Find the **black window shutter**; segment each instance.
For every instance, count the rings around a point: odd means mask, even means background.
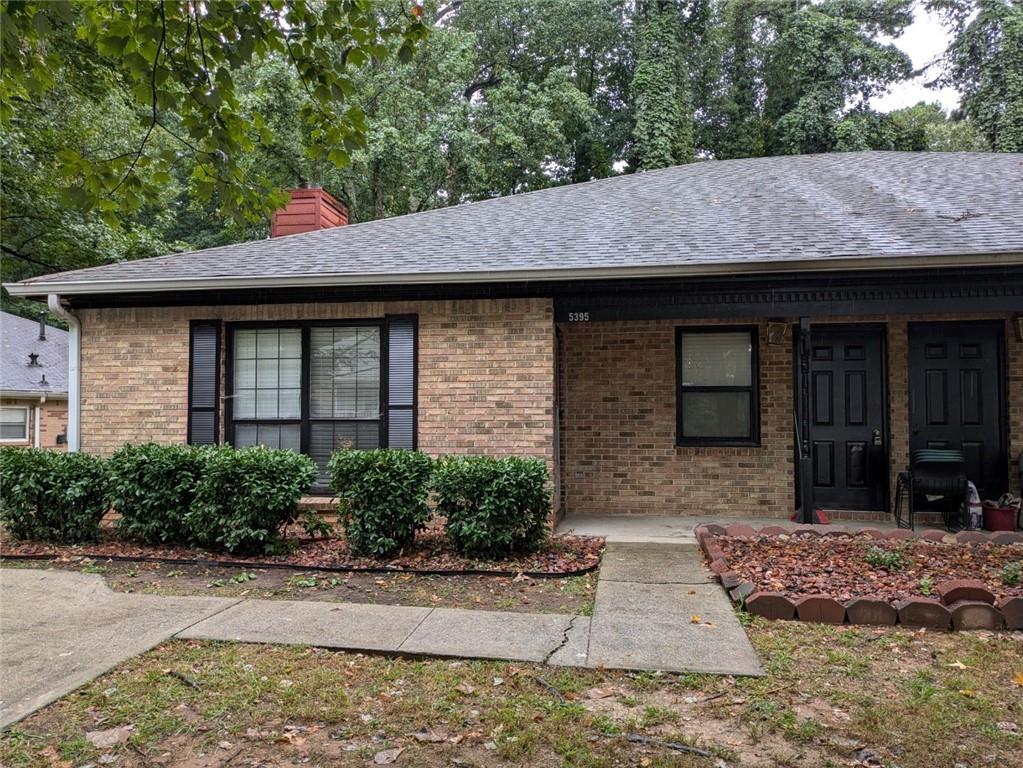
[[[417,445],[416,403],[417,355],[417,318],[413,316],[388,316],[387,321],[387,339],[388,361],[387,383],[388,397],[387,424],[387,448],[415,449]]]
[[[190,350],[187,442],[192,445],[209,445],[218,443],[219,431],[220,329],[220,321],[192,321],[190,325]]]

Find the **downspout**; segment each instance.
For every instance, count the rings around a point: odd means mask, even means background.
[[[41,437],[40,433],[41,423],[41,413],[43,405],[46,401],[46,394],[40,396],[39,403],[33,408],[34,414],[34,432],[33,447],[37,449],[41,447]]]
[[[67,449],[70,453],[80,450],[80,436],[79,432],[80,420],[80,322],[76,315],[62,305],[59,294],[48,294],[48,305],[51,312],[66,322],[69,330],[68,369],[68,408]]]

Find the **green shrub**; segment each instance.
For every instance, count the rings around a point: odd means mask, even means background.
[[[15,538],[24,540],[33,539],[59,543],[75,543],[95,540],[99,534],[99,523],[109,508],[108,481],[105,465],[101,459],[79,452],[69,453],[27,448],[4,447],[0,451],[0,517],[8,530]]]
[[[1007,564],[1003,567],[1000,574],[1002,583],[1008,586],[1018,586],[1023,580],[1023,561],[1015,561]]]
[[[332,485],[339,499],[339,514],[349,546],[355,555],[385,557],[395,554],[413,542],[416,532],[424,528],[431,515],[427,502],[433,461],[421,452],[395,449],[380,449],[371,451],[345,450],[334,453],[328,465]]]
[[[894,571],[903,569],[906,564],[905,558],[902,552],[898,550],[888,550],[875,546],[869,549],[864,558],[867,563],[876,567],[884,568],[889,571]]]
[[[201,448],[202,467],[187,519],[187,535],[192,544],[214,550],[249,553],[276,551],[287,526],[299,519],[298,502],[314,481],[317,474],[316,465],[309,457],[287,450],[254,447],[237,450],[227,446]],[[308,527],[319,529],[314,518],[308,518]]]
[[[918,588],[922,596],[929,596],[932,594],[934,585],[933,581],[930,577],[926,576],[919,579]]]
[[[111,496],[115,510],[121,515],[117,530],[124,536],[153,544],[189,544],[188,516],[204,464],[206,451],[189,446],[144,444],[140,445],[126,445],[113,454],[108,463],[111,483]]]
[[[482,557],[503,557],[515,552],[536,551],[545,543],[549,531],[548,522],[551,506],[546,464],[538,459],[506,458],[501,459],[479,456],[449,456],[439,462],[434,474],[433,487],[436,492],[438,514],[446,516],[446,534],[457,549],[468,555]]]

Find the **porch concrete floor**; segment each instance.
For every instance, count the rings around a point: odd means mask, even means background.
[[[795,527],[794,523],[784,519],[773,518],[693,516],[569,515],[560,522],[556,530],[556,534],[573,534],[605,537],[609,543],[690,543],[694,541],[694,528],[701,524],[714,523],[725,525],[733,523],[746,523],[758,528],[768,525],[780,525],[784,527]],[[887,531],[897,528],[893,519],[882,521],[834,521],[827,528],[853,530],[865,527],[872,527]],[[930,526],[918,524],[917,531],[927,530]]]

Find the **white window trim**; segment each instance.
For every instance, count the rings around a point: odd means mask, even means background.
[[[29,422],[31,409],[27,406],[2,406],[3,409],[16,410],[20,410],[24,411],[24,437],[18,438],[0,438],[0,443],[14,444],[27,443],[30,441],[30,435]]]

